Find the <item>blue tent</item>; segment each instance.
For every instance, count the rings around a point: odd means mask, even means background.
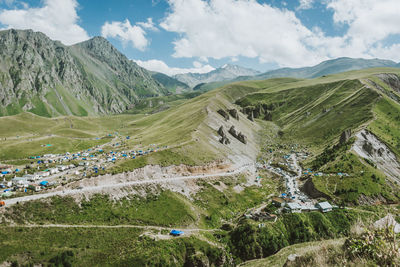
[[[49,182],[47,181],[43,181],[39,183],[41,186],[47,186]]]
[[[183,231],[175,230],[171,230],[170,235],[177,236],[183,235],[185,233]]]

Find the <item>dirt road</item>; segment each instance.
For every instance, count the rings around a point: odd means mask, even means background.
[[[111,184],[106,185],[94,186],[85,187],[81,189],[69,189],[62,191],[56,191],[14,198],[5,200],[6,206],[14,205],[14,204],[28,201],[41,199],[56,196],[64,196],[77,194],[81,194],[87,192],[100,192],[105,189],[116,188],[139,185],[159,183],[167,183],[177,181],[193,180],[200,179],[218,177],[222,177],[234,175],[241,173],[247,170],[254,170],[254,164],[246,164],[233,171],[230,171],[212,174],[204,174],[189,176],[183,176],[168,178],[153,179],[133,181],[121,183]]]

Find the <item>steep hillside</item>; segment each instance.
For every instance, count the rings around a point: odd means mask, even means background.
[[[151,72],[152,78],[161,84],[170,92],[175,93],[179,93],[191,91],[190,87],[186,84],[174,78],[164,74],[156,72]]]
[[[29,111],[41,116],[74,115],[82,116],[87,115],[115,113],[119,113],[134,105],[137,99],[152,96],[163,95],[168,92],[161,84],[152,79],[150,73],[125,57],[103,38],[97,37],[82,43],[69,47],[50,39],[42,33],[29,30],[9,30],[0,32],[0,77],[1,81],[0,96],[0,115],[12,115],[25,111]]]
[[[176,79],[191,86],[192,88],[201,83],[205,83],[225,81],[232,80],[238,77],[243,76],[253,76],[259,74],[259,72],[251,69],[245,68],[235,65],[226,64],[220,68],[214,70],[210,72],[202,74],[196,73],[179,74],[174,76]]]
[[[242,111],[250,117],[259,119],[263,121],[271,121],[281,127],[280,138],[274,142],[303,145],[315,156],[303,163],[312,173],[305,176],[308,181],[304,188],[305,192],[312,193],[316,190],[337,201],[356,204],[358,203],[369,204],[385,202],[391,203],[400,197],[397,191],[393,190],[399,182],[399,144],[398,131],[400,127],[399,112],[400,104],[388,96],[387,92],[377,85],[366,82],[381,77],[393,77],[392,85],[400,70],[383,68],[349,72],[310,80],[296,81],[273,87],[265,86],[265,82],[249,82],[264,89],[240,99],[236,103],[242,106]],[[314,172],[322,175],[313,175]]]

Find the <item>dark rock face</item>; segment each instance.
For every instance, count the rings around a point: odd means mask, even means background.
[[[225,136],[221,137],[220,141],[219,139],[220,143],[227,145],[230,144],[230,140]]]
[[[339,143],[342,144],[346,143],[350,138],[352,133],[351,130],[352,129],[348,129],[346,130],[341,134],[340,138]]]
[[[218,131],[218,134],[222,137],[226,136],[225,135],[223,128],[223,126],[221,126]]]
[[[254,121],[254,116],[252,111],[247,117],[250,121]]]
[[[230,115],[237,120],[239,120],[239,115],[236,109],[230,109],[229,112]]]
[[[237,137],[237,133],[234,126],[231,126],[230,130],[229,128],[229,133],[236,138]]]
[[[243,107],[241,111],[246,115],[249,120],[254,121],[254,119],[261,118],[268,121],[272,121],[272,115],[271,111],[275,108],[274,107],[273,105],[262,104],[258,104],[255,106],[249,106]]]
[[[229,131],[229,133],[237,139],[244,144],[247,144],[247,139],[245,135],[243,135],[240,131],[239,133],[236,131],[234,126],[232,126]]]
[[[221,143],[226,145],[230,144],[230,140],[227,137],[223,129],[223,126],[221,126],[218,131],[218,133],[221,137],[219,141]]]
[[[221,116],[223,116],[226,121],[229,120],[229,116],[224,110],[220,109],[217,111]]]
[[[264,120],[268,121],[272,121],[272,116],[271,112],[266,112],[264,118]]]
[[[247,144],[247,141],[246,136],[241,133],[239,133],[237,137],[238,140],[244,144]]]

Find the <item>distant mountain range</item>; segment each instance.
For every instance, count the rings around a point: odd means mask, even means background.
[[[95,37],[87,41],[71,46],[66,46],[59,42],[50,39],[42,33],[29,30],[8,30],[0,32],[0,115],[11,115],[25,111],[29,111],[42,116],[77,115],[120,113],[132,107],[139,99],[170,94],[166,87],[152,77],[151,73],[130,60],[122,54],[105,39],[101,37]]]
[[[261,73],[252,69],[242,67],[235,65],[227,64],[210,72],[202,74],[198,73],[193,73],[179,74],[174,76],[174,78],[188,85],[192,88],[199,84],[205,83],[225,81],[231,80],[243,76],[255,76]]]
[[[263,80],[273,78],[279,78],[288,77],[305,79],[308,78],[314,78],[326,75],[344,72],[353,70],[357,70],[370,68],[385,67],[400,68],[400,64],[390,60],[374,59],[357,59],[345,57],[324,61],[317,65],[309,67],[297,68],[282,68],[255,75],[244,76],[240,76],[231,80],[219,81],[206,84],[200,84],[194,89],[199,90],[210,90],[228,83],[239,81],[254,80]]]
[[[353,70],[357,70],[369,68],[384,67],[397,67],[400,65],[390,60],[372,59],[357,59],[345,57],[324,61],[317,65],[311,67],[295,68],[283,68],[266,72],[266,73],[261,74],[254,77],[248,77],[248,79],[254,79],[261,80],[271,78],[287,77],[298,78],[314,78],[326,75],[349,71]]]

